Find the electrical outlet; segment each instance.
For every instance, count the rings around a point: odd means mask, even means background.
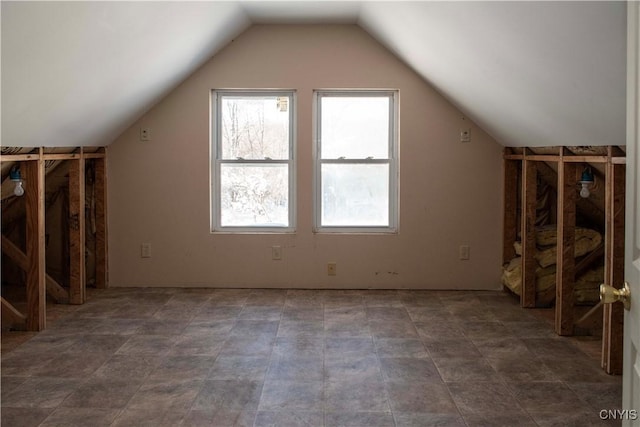
[[[151,258],[151,244],[149,243],[142,243],[141,246],[141,258]]]
[[[272,246],[272,260],[281,260],[282,258],[282,250],[281,246]]]
[[[337,266],[335,262],[329,262],[327,265],[327,274],[330,276],[336,276],[337,272]]]
[[[459,256],[460,260],[469,260],[470,258],[470,246],[466,245],[461,245],[459,248]]]
[[[460,142],[465,143],[467,143],[471,141],[471,138],[470,129],[466,128],[468,129],[461,129],[460,132]]]
[[[149,128],[141,128],[140,131],[140,140],[143,141],[150,141],[151,139],[151,129]]]

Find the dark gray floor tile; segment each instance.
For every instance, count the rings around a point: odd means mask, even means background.
[[[265,377],[270,361],[269,357],[259,356],[227,356],[221,355],[216,358],[208,375],[208,379],[225,380],[244,380],[263,381]]]
[[[509,332],[511,336],[519,338],[544,339],[552,338],[556,336],[555,332],[551,326],[546,322],[533,320],[529,321],[504,321],[503,319],[502,323]],[[523,311],[519,307],[517,311]]]
[[[416,323],[444,323],[443,320],[449,319],[454,320],[451,314],[441,305],[439,306],[421,306],[415,307],[411,306],[407,306],[406,309],[412,321]]]
[[[396,423],[396,427],[467,427],[462,417],[458,414],[417,413],[395,412],[394,410],[394,416]]]
[[[241,304],[228,306],[226,305],[216,305],[204,304],[196,313],[193,320],[216,321],[235,321],[241,312],[243,308]]]
[[[410,321],[401,321],[371,320],[370,318],[369,323],[370,330],[375,338],[418,338],[418,333],[414,324]]]
[[[24,351],[21,347],[7,354],[2,354],[1,369],[2,375],[10,375],[29,376],[33,375],[42,369],[46,365],[51,362],[52,356],[49,352],[45,350],[37,352]]]
[[[620,426],[621,420],[603,420],[600,416],[599,411],[595,410],[590,411],[577,409],[570,412],[551,413],[545,412],[531,414],[538,426],[543,427],[595,427]]]
[[[422,339],[430,356],[435,359],[438,358],[450,358],[454,357],[459,358],[465,357],[475,359],[482,357],[480,353],[473,342],[463,336],[458,338],[428,338]]]
[[[298,357],[315,357],[322,356],[324,352],[324,340],[322,337],[310,336],[298,336],[294,337],[277,337],[273,349],[273,354],[276,355]]]
[[[90,291],[90,301],[82,307],[59,307],[58,319],[46,331],[21,338],[27,342],[8,352],[3,334],[2,375],[2,426],[75,425],[150,426],[341,426],[560,426],[619,425],[619,420],[600,420],[599,409],[620,409],[621,378],[604,374],[595,359],[571,339],[557,337],[548,322],[519,307],[517,299],[503,292],[454,291],[181,289],[114,288]]]
[[[80,385],[73,393],[68,396],[62,404],[61,407],[86,408],[122,409],[126,406],[133,395],[137,392],[141,385],[141,381],[130,381],[126,379],[111,379],[92,378]]]
[[[29,377],[9,376],[5,376],[3,375],[0,379],[0,391],[2,398],[3,403],[6,395],[25,382]]]
[[[283,306],[256,306],[248,305],[244,306],[242,310],[238,316],[238,319],[245,320],[258,320],[269,321],[280,320],[282,315],[283,310]]]
[[[433,338],[442,338],[449,339],[453,337],[464,337],[463,330],[458,321],[435,321],[431,322],[419,322],[414,324],[419,336],[424,339]]]
[[[533,419],[526,413],[511,414],[495,413],[487,414],[469,413],[462,416],[468,427],[511,427],[515,426],[522,427],[537,427],[537,425]]]
[[[442,383],[385,383],[390,402],[392,411],[396,413],[447,414],[448,415],[459,416],[459,412],[452,398],[446,385]]]
[[[313,307],[285,306],[282,316],[282,321],[324,321],[324,311],[321,306]]]
[[[87,335],[76,334],[72,334],[65,332],[56,332],[46,331],[46,333],[40,333],[35,336],[20,346],[19,351],[25,354],[34,354],[40,352],[51,352],[60,353],[66,351]]]
[[[232,336],[227,339],[221,349],[220,354],[228,356],[230,355],[243,356],[259,356],[270,357],[275,341],[275,337],[270,337],[260,336],[252,337]]]
[[[263,382],[259,381],[237,380],[206,380],[193,404],[192,410],[214,410],[253,411],[257,410],[263,386]]]
[[[166,318],[156,318],[152,320],[148,320],[144,321],[136,333],[143,335],[178,335],[182,333],[189,324],[189,320],[183,319],[178,320],[174,317],[170,317]]]
[[[373,339],[370,337],[348,337],[344,338],[338,337],[327,337],[325,340],[325,358],[330,359],[337,357],[359,357],[376,355],[376,351]]]
[[[97,370],[93,374],[93,378],[112,379],[120,379],[125,378],[129,380],[143,380],[160,364],[163,359],[159,357],[153,356],[123,355],[114,355],[108,360]]]
[[[76,390],[80,385],[82,381],[75,379],[49,378],[30,378],[11,391],[5,396],[3,396],[2,407],[3,413],[5,407],[24,408],[54,408],[60,405],[64,400],[68,396]]]
[[[513,395],[512,390],[503,382],[457,382],[448,384],[450,392],[458,408],[463,415],[472,414],[479,414],[489,416],[500,414],[514,414],[518,416],[526,418],[524,410],[520,405]]]
[[[1,410],[0,425],[3,427],[34,427],[39,426],[44,419],[55,409],[51,408],[23,408],[5,407],[3,406]]]
[[[158,379],[171,380],[178,380],[187,378],[192,379],[206,379],[216,359],[214,356],[191,356],[171,356],[166,358],[158,365],[156,369],[152,371],[148,378],[154,380]]]
[[[403,306],[397,307],[393,307],[367,306],[366,311],[368,320],[381,321],[408,322],[411,322],[411,319],[407,311]]]
[[[360,381],[382,381],[380,362],[377,357],[372,355],[363,357],[353,356],[338,357],[325,359],[324,364],[325,373],[324,376],[327,381],[341,381],[350,379]]]
[[[481,358],[476,359],[462,358],[442,358],[433,360],[442,378],[446,382],[466,382],[489,381],[500,381],[501,378],[486,360]]]
[[[90,332],[93,334],[102,334],[125,335],[131,335],[136,333],[144,323],[145,321],[141,319],[126,319],[106,318]]]
[[[324,325],[323,321],[319,320],[300,321],[294,320],[284,320],[280,322],[277,334],[278,337],[287,337],[291,338],[302,337],[324,337]]]
[[[325,383],[325,407],[327,412],[342,412],[349,411],[358,412],[362,411],[371,412],[389,412],[390,408],[385,391],[384,383],[379,380],[368,381],[353,378],[340,381],[329,381]]]
[[[395,427],[395,424],[393,416],[391,412],[365,412],[349,411],[347,412],[327,412],[325,416],[325,427]]]
[[[90,353],[90,355],[81,353],[61,353],[61,354],[51,357],[49,362],[41,366],[38,370],[33,373],[35,376],[65,378],[76,378],[80,379],[88,377],[103,365],[111,356],[111,354]]]
[[[573,411],[583,411],[591,408],[588,404],[579,399],[577,395],[565,384],[561,382],[513,382],[508,385],[519,404],[533,416],[538,413],[569,413]]]
[[[265,381],[259,406],[259,411],[277,411],[281,410],[290,411],[322,411],[324,407],[323,381],[306,382],[296,381],[274,381],[268,380]]]
[[[608,410],[612,410],[621,409],[622,399],[622,390],[619,381],[611,382],[592,382],[591,378],[585,378],[581,382],[573,382],[569,381],[565,382],[574,392],[580,399],[590,404],[593,409],[599,411],[603,409]],[[619,379],[619,377],[613,377],[613,379]]]
[[[119,349],[115,354],[128,355],[151,356],[160,356],[167,355],[171,350],[177,339],[177,337],[169,335],[131,335],[128,339]]]
[[[324,425],[323,418],[323,411],[260,411],[256,414],[254,427],[271,427],[275,426],[284,427],[315,427]]]
[[[250,411],[236,410],[230,409],[219,408],[213,409],[191,410],[183,420],[181,427],[253,427],[256,416],[256,411]]]
[[[509,337],[501,338],[495,337],[497,338],[472,338],[471,340],[478,350],[484,357],[499,358],[507,356],[516,356],[525,359],[534,357],[534,353],[530,351],[529,347],[521,339]]]
[[[429,357],[424,344],[420,339],[400,338],[378,338],[375,342],[376,347],[379,357],[407,357],[418,358]]]
[[[560,360],[578,357],[583,357],[586,355],[572,344],[569,340],[558,337],[553,338],[523,338],[522,340],[529,350],[537,356],[547,358],[556,358]]]
[[[558,379],[569,382],[578,382],[582,381],[597,382],[617,382],[619,378],[609,375],[603,370],[590,358],[583,353],[578,356],[567,359],[559,357],[538,356],[554,375]]]
[[[205,335],[209,337],[218,337],[221,339],[227,337],[235,324],[235,321],[231,320],[193,320],[186,326],[182,332],[183,335]]]
[[[354,321],[338,319],[332,319],[324,321],[325,332],[325,336],[330,337],[371,337],[371,331],[366,320],[358,321]]]
[[[133,396],[129,402],[126,409],[134,409],[142,411],[173,411],[177,414],[184,416],[195,400],[203,386],[204,381],[200,380],[187,379],[178,380],[148,380],[144,382]]]
[[[186,355],[215,356],[221,352],[227,339],[226,337],[213,334],[201,333],[190,333],[176,337],[175,342],[173,346],[167,355],[177,356],[181,355],[186,356]]]
[[[383,377],[385,381],[405,383],[443,382],[432,360],[423,358],[380,358]]]
[[[246,320],[237,320],[230,333],[232,335],[242,337],[275,337],[278,331],[279,321]]]
[[[154,407],[136,408],[127,408],[119,414],[111,425],[111,427],[174,427],[180,425],[188,412],[184,409],[179,409],[175,408],[169,409],[164,409],[160,404]]]
[[[553,381],[557,379],[551,370],[540,359],[530,354],[527,358],[520,355],[508,355],[501,351],[502,356],[496,357],[489,357],[485,359],[493,368],[505,381],[516,382],[541,381]]]
[[[298,357],[273,355],[266,376],[267,380],[303,381],[322,381],[324,370],[324,361],[322,357]]]
[[[67,352],[74,353],[97,353],[105,355],[110,355],[114,353],[128,340],[128,336],[114,335],[90,334],[92,335],[84,335],[80,336],[76,343],[70,346],[67,350]]]
[[[470,321],[466,322],[461,322],[461,326],[464,334],[467,338],[473,339],[480,338],[498,338],[509,337],[511,334],[509,330],[499,321]]]

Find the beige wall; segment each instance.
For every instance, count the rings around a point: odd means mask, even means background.
[[[356,25],[312,26],[256,25],[241,35],[125,132],[109,148],[109,268],[111,286],[190,286],[235,287],[478,289],[499,289],[501,240],[501,147],[402,63]],[[400,90],[400,232],[396,235],[329,235],[312,233],[312,90],[320,88],[392,88]],[[297,90],[297,231],[293,234],[260,234],[238,235],[210,233],[209,150],[210,90],[217,88],[284,88]],[[457,259],[460,244],[471,245],[471,258],[468,262]],[[472,143],[459,143],[459,129],[471,127]],[[283,260],[271,261],[271,247],[275,244],[283,247]],[[152,141],[139,142],[139,128],[151,127]],[[140,244],[152,244],[152,258],[140,258]],[[329,261],[337,262],[337,275],[329,278],[326,269]]]

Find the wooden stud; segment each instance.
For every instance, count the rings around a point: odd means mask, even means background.
[[[18,267],[25,271],[28,269],[27,255],[4,235],[2,235],[2,252],[15,262]],[[66,289],[60,285],[50,276],[47,273],[45,277],[46,283],[46,292],[58,303],[69,303],[69,295]]]
[[[573,335],[574,321],[574,309],[575,255],[576,197],[577,193],[576,184],[576,164],[561,161],[558,166],[557,249],[556,292],[555,321],[555,330],[558,335],[565,336]]]
[[[519,162],[508,160],[504,160],[504,185],[503,216],[503,264],[508,263],[516,256],[514,244],[517,238],[517,211],[518,193],[517,189],[518,181],[518,166]]]
[[[625,212],[625,165],[609,163],[606,170],[606,194],[605,198],[606,208],[605,243],[605,283],[616,288],[622,288],[624,281]],[[624,310],[621,304],[605,304],[603,312],[603,336],[602,367],[608,374],[622,374],[623,324]]]
[[[96,288],[108,288],[108,254],[107,223],[107,191],[106,158],[99,158],[94,160],[95,182],[95,215],[96,237],[95,241],[96,249],[96,263]]]
[[[45,164],[44,160],[36,160],[24,163],[22,167],[24,171],[26,216],[26,238],[27,278],[26,288],[27,300],[27,329],[33,331],[39,331],[44,329],[46,325],[46,282],[45,277],[46,273],[45,250]]]
[[[534,257],[536,250],[536,209],[537,187],[537,166],[534,161],[524,160],[522,170],[522,203],[523,207],[521,211],[522,216],[521,225],[522,253],[522,275],[521,306],[529,308],[536,306],[536,276],[535,274],[537,263]]]
[[[0,300],[2,313],[2,323],[11,325],[13,329],[17,329],[22,330],[26,328],[26,317],[4,298],[0,296]]]
[[[102,152],[98,152],[94,153],[84,153],[84,158],[87,159],[103,159],[105,156],[106,155]]]
[[[70,276],[69,283],[70,287],[69,291],[71,304],[83,304],[86,299],[85,249],[85,161],[81,153],[77,160],[71,160],[69,168],[69,232]]]

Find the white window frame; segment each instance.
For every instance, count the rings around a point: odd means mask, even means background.
[[[314,145],[313,149],[314,163],[314,174],[313,193],[314,203],[313,216],[314,232],[323,233],[397,233],[399,228],[399,91],[391,89],[327,89],[325,90],[315,90],[313,97],[313,123]],[[389,110],[389,132],[388,159],[367,158],[363,159],[348,158],[328,159],[322,159],[321,154],[322,137],[321,132],[322,115],[321,102],[322,98],[327,96],[336,97],[375,97],[388,96],[392,104]],[[380,164],[388,164],[389,170],[389,203],[388,210],[389,226],[356,225],[346,226],[327,226],[321,224],[322,214],[322,178],[321,173],[323,164],[352,164],[357,165]]]
[[[211,93],[210,103],[211,107],[210,136],[210,198],[211,202],[210,225],[211,233],[294,233],[296,228],[296,161],[296,91],[291,89],[213,89]],[[221,116],[221,101],[224,96],[237,96],[258,97],[262,96],[275,97],[289,97],[289,159],[222,159]],[[221,226],[221,164],[254,164],[258,165],[277,164],[288,164],[288,226]]]

